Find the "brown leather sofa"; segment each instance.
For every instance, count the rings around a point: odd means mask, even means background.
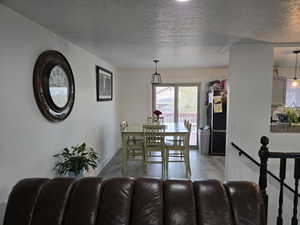
[[[40,179],[23,179],[13,189],[10,195],[4,220],[4,225],[105,225],[212,225],[265,225],[264,207],[259,188],[255,184],[248,182],[228,182],[223,184],[215,180],[198,181],[192,182],[188,180],[163,180],[144,178],[137,179],[125,178],[115,178],[104,181],[100,178],[95,177],[76,180],[70,178]]]

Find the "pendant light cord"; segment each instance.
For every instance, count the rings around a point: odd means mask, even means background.
[[[157,72],[158,65],[157,65],[159,61],[160,60],[155,59],[155,60],[152,61],[154,62],[156,66],[156,70],[155,74],[159,74]]]

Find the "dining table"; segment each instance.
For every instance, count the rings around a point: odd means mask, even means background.
[[[185,127],[184,123],[176,122],[171,123],[171,122],[169,123],[163,123],[158,125],[164,125],[165,127],[165,136],[187,136],[189,132],[187,128]],[[122,130],[122,134],[123,134],[127,136],[143,136],[143,125],[146,123],[142,124],[130,124]]]
[[[158,125],[165,125],[165,136],[168,137],[170,136],[175,138],[180,137],[183,139],[183,144],[187,152],[189,149],[189,141],[188,139],[189,135],[189,131],[184,124],[185,123],[178,122],[168,123],[166,122]],[[127,144],[128,137],[136,136],[141,137],[144,135],[143,130],[143,125],[148,123],[141,123],[139,124],[130,124],[121,131],[122,135],[122,148],[125,153],[126,151],[125,147]]]

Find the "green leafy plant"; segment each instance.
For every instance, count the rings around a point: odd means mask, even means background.
[[[288,121],[290,126],[291,125],[295,123],[298,123],[299,121],[299,119],[298,114],[296,109],[291,107],[289,107],[285,109],[284,112],[288,117]]]
[[[65,147],[61,154],[55,154],[53,157],[57,159],[57,161],[54,167],[54,169],[58,175],[65,175],[71,172],[72,172],[77,176],[84,170],[88,172],[90,168],[94,169],[97,167],[98,161],[97,163],[98,155],[94,150],[93,148],[89,147],[88,148],[85,142],[80,145],[73,147],[72,145],[71,150]]]

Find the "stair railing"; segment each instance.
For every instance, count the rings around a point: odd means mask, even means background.
[[[277,221],[277,225],[282,225],[283,223],[282,215],[283,201],[283,188],[285,184],[284,181],[286,177],[286,164],[287,160],[292,159],[295,161],[294,168],[294,177],[295,183],[294,194],[294,198],[293,213],[291,221],[292,225],[298,225],[297,213],[298,199],[299,193],[298,195],[298,190],[300,175],[300,153],[290,152],[270,152],[268,148],[269,141],[268,137],[264,136],[260,139],[261,146],[259,152],[260,162],[261,160],[260,167],[259,184],[263,197],[266,208],[266,213],[268,206],[268,197],[266,189],[267,189],[267,171],[268,173],[267,164],[269,159],[280,159],[280,164],[279,179],[280,183],[279,200],[278,212]]]
[[[300,153],[290,152],[270,152],[268,148],[269,141],[268,137],[263,136],[260,140],[261,146],[259,151],[260,163],[252,157],[245,151],[243,150],[234,143],[231,143],[235,150],[237,150],[240,156],[244,155],[245,156],[256,165],[260,167],[259,184],[263,198],[265,206],[266,214],[267,216],[268,206],[267,181],[267,175],[269,175],[279,182],[280,186],[279,197],[279,201],[277,221],[277,225],[282,225],[283,223],[282,213],[283,205],[283,189],[284,187],[293,193],[294,197],[293,213],[291,221],[291,225],[297,225],[298,223],[297,215],[298,197],[300,197],[298,190],[300,174]],[[284,182],[286,177],[286,164],[287,160],[291,160],[291,159],[295,161],[294,170],[295,188],[293,188]],[[269,159],[280,159],[280,165],[279,176],[277,176],[269,170],[267,164]]]

